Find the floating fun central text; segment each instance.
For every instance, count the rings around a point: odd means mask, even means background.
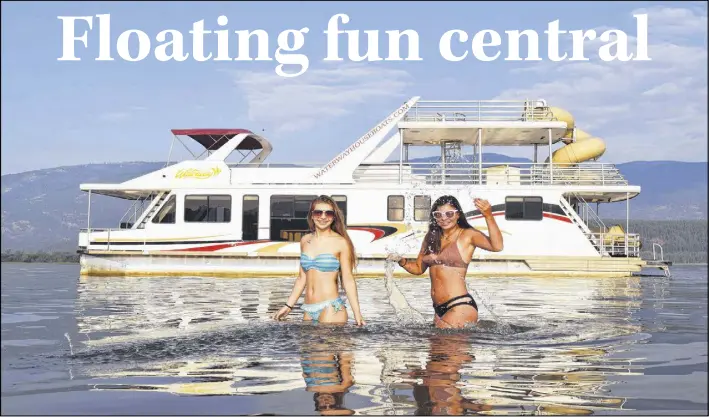
[[[306,45],[306,36],[312,31],[308,28],[282,30],[276,37],[276,49],[272,52],[273,36],[263,29],[247,30],[231,30],[226,28],[229,22],[227,16],[219,16],[216,20],[217,29],[205,29],[205,19],[194,22],[187,35],[176,29],[165,29],[152,36],[140,29],[132,29],[121,32],[114,41],[110,14],[100,14],[95,16],[57,16],[61,22],[62,46],[60,61],[81,61],[79,47],[97,54],[92,58],[97,61],[113,61],[117,59],[132,62],[142,61],[152,55],[155,60],[183,62],[189,59],[200,62],[209,61],[237,62],[252,61],[276,61],[275,73],[283,77],[297,77],[309,70],[310,58],[300,50]],[[636,14],[635,52],[630,52],[629,36],[621,30],[609,29],[599,34],[594,30],[561,30],[559,20],[549,22],[542,36],[532,29],[504,31],[504,36],[496,31],[487,29],[472,33],[457,29],[448,30],[439,37],[439,56],[448,61],[457,62],[466,60],[493,61],[501,58],[507,61],[542,61],[544,55],[550,61],[589,61],[585,49],[587,41],[599,40],[602,44],[597,49],[597,57],[604,61],[649,61],[648,48],[648,14]],[[340,28],[351,21],[347,14],[336,14],[330,18],[322,32],[326,39],[325,61],[344,61],[339,52],[341,45],[346,43],[347,59],[354,62],[399,61],[422,61],[419,34],[415,29],[397,30],[345,30]],[[560,52],[560,40],[570,36],[572,50],[570,54]],[[520,47],[524,41],[527,52],[525,57],[520,56]],[[380,43],[387,46],[385,58],[380,52]],[[546,37],[546,48],[541,47],[541,39]],[[400,56],[405,49],[406,57]]]

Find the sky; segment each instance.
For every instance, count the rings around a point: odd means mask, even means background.
[[[2,81],[2,174],[88,163],[167,160],[172,138],[170,128],[245,128],[264,135],[274,146],[269,162],[326,163],[409,98],[420,95],[422,100],[480,100],[540,98],[573,114],[577,127],[605,140],[607,149],[600,161],[615,163],[644,160],[707,161],[707,4],[696,2],[536,2],[518,3],[364,2],[360,3],[172,2],[47,2],[2,2]],[[309,56],[309,69],[296,78],[281,78],[275,72],[278,61],[209,61],[159,62],[152,54],[139,63],[118,59],[115,43],[122,31],[139,28],[152,38],[163,29],[177,29],[185,35],[185,52],[192,53],[190,31],[194,22],[204,19],[205,29],[223,29],[216,24],[220,14],[228,17],[226,28],[232,31],[262,29],[270,34],[269,53],[273,56],[281,30],[310,28],[301,51]],[[649,61],[605,62],[598,57],[598,41],[586,41],[587,61],[550,61],[545,55],[547,23],[558,19],[561,30],[618,28],[629,34],[633,53],[636,31],[635,13],[649,13]],[[387,56],[386,30],[414,29],[419,33],[421,61],[323,62],[327,52],[325,31],[330,16],[345,12],[351,20],[340,29],[379,30],[381,55]],[[512,62],[501,59],[484,63],[470,56],[460,62],[448,62],[439,54],[438,41],[443,33],[454,28],[470,34],[489,28],[503,34],[505,30],[535,29],[540,35],[542,61]],[[57,16],[89,16],[110,13],[110,39],[114,61],[98,61],[99,33],[97,17],[88,36],[88,49],[76,42],[78,61],[57,61],[62,54],[62,23]],[[495,152],[531,157],[530,148],[506,148]],[[205,53],[217,51],[213,34],[205,42]],[[340,55],[346,58],[346,36],[340,35]],[[455,53],[470,49],[470,43],[456,46]],[[235,34],[230,39],[232,57],[237,46]],[[570,51],[570,40],[561,41],[562,51]]]

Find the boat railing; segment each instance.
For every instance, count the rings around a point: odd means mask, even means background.
[[[441,184],[558,185],[628,185],[628,181],[624,178],[615,165],[610,163],[590,162],[573,165],[550,164],[546,163],[474,162],[391,162],[372,164],[363,164],[356,168],[352,175],[357,182],[396,182],[400,184],[416,182],[437,185]],[[232,182],[240,182],[239,169],[252,168],[312,169],[322,167],[324,163],[265,164],[247,164],[229,165],[231,169]],[[292,176],[284,183],[298,183],[299,176]]]
[[[154,195],[151,194],[150,196],[136,199],[131,206],[129,206],[124,214],[121,218],[119,222],[119,229],[130,229],[137,221],[142,215],[147,207],[149,207]]]
[[[422,182],[428,184],[471,184],[496,185],[628,185],[627,181],[613,164],[605,163],[586,163],[573,166],[553,166],[543,163],[497,163],[493,162],[483,163],[474,162],[430,163],[391,163],[362,165],[354,171],[354,178],[360,182],[389,182],[397,180],[402,183]]]
[[[606,233],[608,229],[603,221],[583,197],[577,193],[573,192],[571,194],[577,201],[580,205],[581,212],[580,215],[582,219],[587,226],[595,228],[601,232]]]
[[[653,242],[652,252],[653,254],[653,260],[663,262],[664,260],[664,255],[662,246],[659,243]],[[656,247],[658,247],[660,256],[658,260],[656,253]]]
[[[323,162],[317,163],[294,163],[290,164],[284,163],[238,163],[230,162],[226,164],[230,168],[237,168],[241,169],[246,168],[319,168],[323,166]]]
[[[79,246],[87,249],[91,249],[91,235],[98,233],[107,233],[107,240],[106,245],[100,245],[103,246],[107,246],[107,250],[111,249],[110,248],[110,234],[113,229],[114,232],[123,229],[117,228],[90,228],[79,228],[80,236]],[[85,234],[85,243],[81,238],[82,234]]]
[[[440,122],[455,121],[558,121],[543,100],[467,100],[465,101],[419,101],[412,106],[405,116],[402,121]]]
[[[618,257],[640,257],[641,242],[640,235],[636,233],[613,234],[609,233],[586,233],[586,235],[599,249],[602,254],[607,254],[607,256]]]
[[[127,236],[134,238],[143,240],[143,247],[146,243],[146,233],[144,228],[139,232],[126,227],[110,228],[100,228],[92,227],[90,228],[79,228],[80,238],[79,246],[87,249],[98,250],[111,250],[112,238],[112,233],[114,238],[113,242],[118,241]],[[92,235],[95,239],[96,235],[100,236],[101,242],[92,241]]]

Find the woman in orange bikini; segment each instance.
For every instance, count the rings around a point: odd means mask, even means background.
[[[416,260],[411,260],[392,254],[386,259],[397,262],[400,266],[413,275],[422,275],[430,267],[431,293],[435,313],[434,324],[440,328],[458,328],[477,323],[478,317],[477,305],[473,297],[468,292],[465,281],[468,266],[476,248],[497,252],[503,250],[503,241],[501,233],[491,212],[491,206],[487,200],[475,199],[474,204],[487,221],[489,236],[472,227],[467,221],[458,200],[452,196],[442,196],[434,202],[430,216],[428,232],[425,237],[419,254]]]

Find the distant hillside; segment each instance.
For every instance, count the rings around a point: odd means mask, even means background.
[[[129,163],[95,164],[55,168],[1,176],[2,198],[2,249],[33,251],[37,250],[60,251],[75,249],[80,228],[86,227],[87,217],[87,194],[79,190],[79,183],[119,183],[163,167],[163,162],[130,162]],[[642,186],[642,194],[630,201],[631,217],[635,219],[658,220],[683,219],[707,219],[707,162],[695,163],[664,161],[618,163],[621,173],[632,183]],[[100,196],[92,196],[91,223],[93,227],[116,227],[132,202]],[[601,216],[605,218],[625,218],[625,203],[601,205]],[[483,161],[512,162],[532,162],[524,158],[515,158],[494,154],[483,154]],[[434,162],[438,158],[420,158],[411,162]]]

